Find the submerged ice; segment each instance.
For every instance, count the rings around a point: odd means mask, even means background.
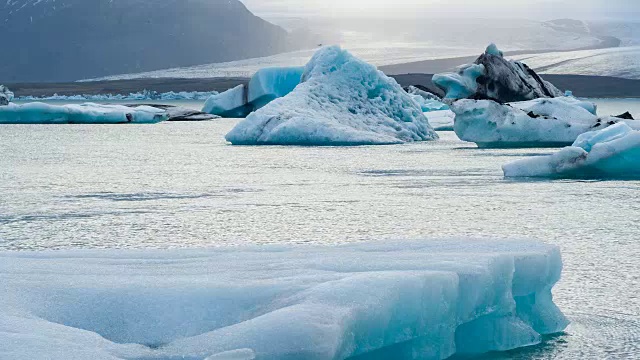
[[[594,131],[580,135],[572,146],[567,147],[552,155],[535,157],[514,162],[502,167],[506,177],[592,178],[640,178],[640,131],[634,130],[625,123],[618,123],[602,130]]]
[[[104,360],[129,359],[363,359],[444,359],[456,354],[471,354],[507,350],[541,343],[541,335],[558,333],[566,327],[567,320],[553,302],[551,289],[561,276],[562,262],[558,247],[527,240],[450,239],[446,240],[398,241],[325,247],[303,246],[285,246],[173,251],[87,251],[44,253],[0,253],[0,276],[3,280],[3,295],[0,299],[0,352],[4,357],[15,359],[83,359]]]
[[[38,102],[19,105],[15,104],[0,107],[0,124],[110,124],[133,123],[155,123],[167,120],[169,116],[165,110],[149,106],[130,107],[121,105],[104,105],[91,103],[62,105],[51,105]]]
[[[388,77],[371,65],[360,60],[338,47],[328,47],[318,50],[305,68],[301,83],[290,93],[284,97],[275,100],[250,115],[233,129],[225,138],[230,142],[237,145],[357,145],[392,144],[436,139],[437,135],[429,124],[420,107],[409,94],[404,91],[396,81]]]

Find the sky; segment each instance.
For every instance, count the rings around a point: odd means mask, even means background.
[[[320,15],[341,16],[349,16],[420,17],[437,17],[441,16],[458,17],[507,17],[532,18],[546,20],[560,18],[590,19],[609,18],[640,19],[640,0],[512,0],[508,1],[500,0],[242,0],[255,14],[262,16],[276,16],[280,15],[299,16]]]

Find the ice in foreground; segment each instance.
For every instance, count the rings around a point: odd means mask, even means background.
[[[203,108],[203,112],[224,117],[238,117],[243,118],[252,112],[264,106],[275,99],[285,96],[293,90],[300,82],[304,68],[300,67],[284,67],[280,68],[267,68],[261,69],[254,74],[249,82],[248,86],[244,85],[239,85],[222,93],[213,95],[208,98]]]
[[[576,141],[571,147],[567,147],[552,155],[535,157],[514,162],[503,166],[503,170],[506,177],[537,177],[560,178],[606,178],[635,179],[640,178],[640,131],[634,130],[624,123],[619,123],[602,130],[590,132],[580,135]]]
[[[562,260],[557,247],[530,240],[450,239],[446,240],[395,241],[337,246],[283,246],[199,250],[143,251],[85,251],[30,253],[0,253],[0,277],[3,289],[0,304],[0,357],[10,359],[91,360],[186,359],[445,359],[454,354],[500,351],[541,343],[541,335],[561,332],[568,322],[552,300],[551,289],[561,276]]]
[[[133,123],[155,123],[167,120],[168,116],[167,112],[161,109],[148,106],[129,107],[120,105],[103,105],[91,103],[63,105],[50,105],[43,103],[35,102],[19,105],[13,103],[0,107],[0,124],[110,124]]]
[[[433,76],[433,83],[446,92],[445,98],[450,100],[465,99],[477,99],[494,100],[501,103],[531,100],[539,98],[550,98],[564,96],[563,92],[550,83],[544,80],[524,63],[505,59],[502,52],[497,48],[495,44],[491,44],[481,56],[472,64],[462,66],[457,73],[438,74]]]
[[[371,65],[358,59],[339,47],[326,47],[317,51],[306,67],[300,84],[290,93],[284,97],[277,99],[250,115],[233,129],[225,138],[234,145],[315,145],[320,146],[396,144],[401,143],[437,139],[437,135],[429,124],[420,107],[400,86],[396,81],[388,77]]]
[[[625,122],[631,126],[640,129],[640,122],[612,117],[600,118],[593,114],[596,108],[593,104],[568,97],[549,99],[536,99],[531,101],[502,104],[488,100],[459,100],[452,104],[452,110],[456,113],[454,129],[458,137],[462,140],[476,143],[480,147],[557,147],[571,145],[581,134],[594,130],[601,129],[620,122]]]

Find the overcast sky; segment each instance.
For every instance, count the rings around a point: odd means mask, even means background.
[[[430,16],[471,17],[514,17],[551,19],[560,18],[593,19],[601,17],[612,18],[640,19],[640,0],[512,0],[508,1],[498,0],[241,0],[253,11],[258,15],[266,16],[271,15],[289,15],[293,16],[318,14],[331,15],[405,16],[426,17]]]

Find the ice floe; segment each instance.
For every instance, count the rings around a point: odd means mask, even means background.
[[[640,131],[635,130],[624,123],[618,123],[602,130],[590,132],[580,135],[573,145],[565,148],[555,154],[547,156],[538,156],[514,162],[503,166],[505,177],[537,177],[560,178],[618,178],[622,179],[631,178],[640,178]]]
[[[409,94],[404,91],[396,81],[380,72],[372,65],[365,63],[339,47],[326,47],[317,51],[306,67],[300,84],[290,93],[284,97],[274,100],[264,107],[251,114],[234,128],[225,138],[230,142],[237,145],[361,145],[390,144],[437,139],[437,135],[429,124],[420,107]]]
[[[480,147],[558,147],[571,145],[581,134],[594,130],[601,129],[620,122],[625,122],[635,128],[640,128],[640,122],[626,120],[614,117],[607,117],[599,118],[595,113],[595,105],[572,98],[566,97],[537,99],[523,102],[502,104],[489,100],[459,100],[452,104],[452,110],[456,113],[454,129],[458,137],[462,140],[476,143]]]
[[[450,110],[440,110],[438,111],[434,111],[426,112],[425,115],[427,117],[430,124],[436,131],[454,131],[454,127],[455,113]]]
[[[553,302],[551,289],[561,277],[562,259],[557,247],[530,240],[497,240],[485,238],[411,241],[393,241],[335,246],[279,246],[198,250],[82,251],[0,253],[0,278],[3,284],[0,305],[0,356],[9,359],[93,360],[192,359],[369,359],[444,359],[456,354],[502,351],[541,343],[542,335],[560,332],[567,326],[567,320]]]
[[[445,98],[450,100],[465,99],[488,99],[503,103],[531,100],[538,98],[545,98],[563,96],[564,93],[548,82],[544,80],[524,63],[505,59],[502,52],[497,48],[495,44],[491,44],[483,54],[472,64],[462,66],[456,73],[434,75],[433,82],[446,93]]]
[[[167,120],[169,117],[166,111],[158,108],[147,106],[130,107],[121,105],[104,105],[92,103],[61,105],[53,105],[37,102],[18,105],[13,103],[0,107],[0,124],[110,124],[133,123],[155,123]]]
[[[204,106],[203,111],[204,112],[225,117],[236,117],[243,118],[252,112],[264,106],[275,99],[285,96],[293,90],[300,82],[304,68],[302,67],[282,67],[280,68],[265,68],[258,71],[253,75],[247,86],[243,84],[219,94],[215,94],[208,98]]]

